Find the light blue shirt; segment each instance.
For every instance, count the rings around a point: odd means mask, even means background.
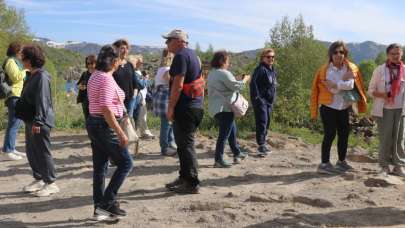
[[[242,81],[237,81],[235,77],[232,73],[227,70],[223,69],[213,69],[209,72],[207,84],[208,88],[208,111],[210,116],[214,117],[217,113],[222,112],[231,112],[229,105],[232,102],[236,100],[237,94],[240,90],[244,88],[245,83]]]

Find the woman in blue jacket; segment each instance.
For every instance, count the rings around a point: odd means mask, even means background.
[[[276,72],[273,65],[275,58],[275,50],[268,48],[262,51],[260,58],[260,63],[255,69],[252,75],[252,79],[250,85],[250,91],[251,101],[254,109],[256,126],[256,139],[258,146],[257,152],[260,157],[263,157],[272,151],[266,146],[266,140],[267,132],[269,128],[270,124],[270,118],[272,110],[276,95],[276,87],[277,83],[276,78]]]

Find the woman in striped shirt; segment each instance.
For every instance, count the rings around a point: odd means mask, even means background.
[[[132,168],[132,159],[129,154],[127,149],[128,139],[118,122],[123,116],[124,112],[122,102],[126,96],[117,84],[112,75],[119,65],[118,51],[110,45],[106,45],[101,49],[96,62],[96,70],[89,79],[87,90],[88,88],[89,109],[90,115],[86,124],[89,137],[91,141],[93,164],[93,185],[94,217],[97,221],[116,219],[117,216],[125,216],[126,212],[120,208],[119,204],[116,200],[116,196],[119,189]],[[104,186],[106,172],[109,158],[117,165],[117,167],[107,187]]]

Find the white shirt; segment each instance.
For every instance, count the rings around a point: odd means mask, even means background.
[[[326,73],[326,79],[331,81],[337,84],[337,88],[336,89],[332,89],[332,87],[329,91],[333,94],[333,100],[331,104],[327,105],[325,105],[336,110],[343,110],[348,108],[351,104],[350,102],[346,102],[343,98],[343,96],[341,92],[343,90],[352,90],[354,87],[354,79],[346,80],[342,80],[342,79],[344,75],[347,71],[348,70],[346,65],[344,65],[340,70],[336,67],[331,63],[330,63]]]
[[[394,103],[388,103],[388,101],[385,101],[384,105],[384,109],[402,109],[404,100],[404,80],[401,80],[400,85],[400,90],[396,97],[394,99]],[[385,83],[386,91],[391,91],[391,85],[389,84],[390,80],[390,75],[388,67],[385,67],[384,74],[385,79]]]
[[[160,67],[157,72],[155,78],[155,87],[157,87],[159,85],[168,85],[169,83],[169,82],[163,79],[163,75],[164,76],[166,72],[170,70],[170,67],[168,66],[166,67]]]

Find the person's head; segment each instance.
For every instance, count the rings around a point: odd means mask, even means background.
[[[119,58],[122,60],[126,59],[130,50],[130,45],[127,39],[119,39],[113,43],[113,45],[118,51],[119,49]]]
[[[215,52],[213,57],[211,61],[211,67],[214,68],[218,69],[221,68],[226,69],[228,68],[230,63],[229,60],[230,60],[229,55],[226,51],[218,51],[216,52]]]
[[[105,72],[115,71],[117,68],[119,64],[119,52],[117,49],[110,45],[106,45],[101,48],[96,61],[96,69],[100,71]]]
[[[86,67],[90,72],[93,71],[94,71],[96,64],[96,60],[97,60],[95,55],[88,55],[85,59],[85,63]]]
[[[274,64],[275,58],[275,53],[274,49],[270,48],[266,48],[264,49],[263,49],[260,55],[260,61],[261,63],[265,63],[266,65],[271,66]]]
[[[388,46],[386,50],[387,58],[388,62],[397,64],[400,63],[400,62],[402,58],[403,52],[401,45],[396,43],[393,43]]]
[[[334,64],[336,66],[341,66],[348,57],[349,51],[346,45],[343,41],[334,41],[329,47],[329,48],[328,52],[329,62]]]
[[[180,29],[175,29],[173,30],[167,34],[162,36],[166,41],[167,48],[169,52],[175,53],[179,50],[183,48],[187,47],[188,43],[188,34],[184,31]]]
[[[160,67],[166,67],[171,65],[174,55],[166,49],[164,49],[162,53],[160,65]]]
[[[43,51],[41,47],[37,45],[29,45],[22,48],[22,60],[24,67],[25,68],[30,70],[42,68],[44,66],[45,62],[45,56]]]
[[[15,42],[10,43],[7,50],[7,53],[6,53],[8,57],[14,57],[21,58],[21,52],[23,47],[21,43],[17,41],[13,41]]]
[[[141,55],[129,55],[128,57],[128,61],[131,62],[135,69],[140,69],[143,64],[143,56]]]

